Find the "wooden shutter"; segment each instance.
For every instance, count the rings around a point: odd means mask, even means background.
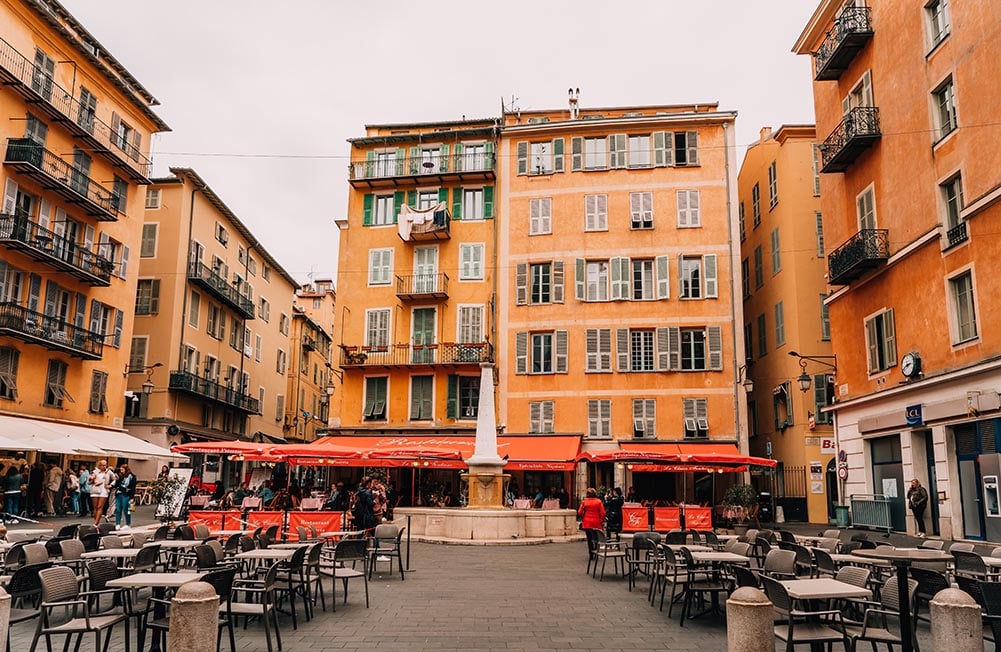
[[[575,298],[580,301],[584,301],[586,297],[586,261],[582,258],[575,258]]]
[[[440,145],[439,154],[439,172],[447,172],[449,169],[449,145],[444,143]]]
[[[464,198],[464,189],[460,187],[455,187],[452,192],[452,205],[451,218],[454,220],[462,220],[462,210]]]
[[[681,370],[681,336],[679,327],[668,327],[668,361],[670,370]]]
[[[402,176],[405,174],[406,164],[406,148],[396,148],[395,157],[396,176]],[[373,157],[373,162],[375,157],[375,152],[369,152]]]
[[[684,190],[680,190],[676,192],[677,210],[677,223],[678,227],[685,227],[690,225],[689,214],[688,191]]]
[[[87,298],[83,293],[77,293],[76,298],[76,311],[74,323],[77,328],[85,329],[86,317],[85,318]]]
[[[564,330],[557,330],[555,333],[555,373],[559,373],[564,374],[568,373],[568,331]]]
[[[160,279],[152,279],[150,285],[150,290],[149,311],[152,315],[158,313],[159,303]]]
[[[670,358],[670,337],[669,328],[665,327],[658,327],[655,332],[656,348],[656,367],[657,371],[668,371],[671,369]]]
[[[554,432],[554,401],[543,401],[541,407],[542,414],[540,431],[543,433],[550,433]]]
[[[111,136],[112,140],[120,149],[124,149],[123,144],[120,139],[120,131],[121,119],[119,114],[113,111],[111,121]]]
[[[130,248],[126,245],[122,245],[122,251],[121,260],[119,266],[119,276],[123,279],[127,279],[127,275],[129,259],[130,255]]]
[[[18,184],[12,179],[8,177],[5,182],[5,186],[3,199],[2,212],[7,215],[14,215],[16,210],[16,203]]]
[[[413,175],[419,174],[421,171],[421,151],[419,147],[414,146],[409,149],[409,173]]]
[[[612,372],[612,352],[611,329],[607,328],[597,329],[598,339],[598,367],[600,371]]]
[[[528,302],[528,264],[519,262],[516,266],[516,305],[526,305]]]
[[[438,195],[438,201],[445,204],[447,206],[449,196],[448,193],[448,188],[439,188]]]
[[[717,269],[717,256],[714,254],[708,254],[703,257],[704,296],[707,298],[716,298],[718,294]]]
[[[611,300],[628,300],[631,298],[630,285],[631,276],[630,261],[629,257],[615,257],[610,259]]]
[[[464,168],[463,153],[464,145],[460,143],[456,143],[453,148],[453,170],[460,173]]]
[[[586,337],[586,365],[585,370],[588,372],[594,372],[599,370],[600,363],[599,360],[600,356],[599,351],[599,329],[586,329],[585,333]]]
[[[6,300],[6,277],[8,266],[7,262],[3,260],[0,260],[0,300]],[[14,301],[19,301],[21,297],[13,297]]]
[[[528,175],[528,141],[521,141],[517,143],[517,175]]]
[[[42,199],[40,203],[38,218],[38,225],[44,229],[50,229],[51,202],[47,199]]]
[[[43,313],[48,316],[52,317],[55,316],[56,294],[57,284],[50,280],[46,280],[46,293]]]
[[[610,168],[622,168],[626,167],[627,159],[627,155],[626,134],[611,134],[608,138],[610,157]]]
[[[95,413],[102,413],[101,407],[103,396],[103,381],[106,381],[106,375],[99,371],[92,371],[92,381],[89,400],[89,411]]]
[[[535,234],[542,233],[541,226],[541,209],[542,199],[532,199],[530,202],[530,223],[529,234]]]
[[[0,347],[0,375],[6,383],[8,393],[6,397],[13,400],[17,399],[18,392],[16,383],[19,357],[19,351],[15,349],[7,347]]]
[[[669,272],[669,257],[665,255],[657,256],[655,260],[656,274],[657,299],[667,299],[670,297]]]
[[[494,216],[494,186],[485,186],[483,189],[483,218],[488,219],[492,219]]]
[[[627,372],[631,369],[629,364],[630,358],[629,329],[621,328],[616,329],[616,344],[617,366],[617,371],[622,372]]]
[[[528,373],[528,337],[529,333],[525,331],[516,332],[515,355],[515,373],[519,375],[523,375]]]
[[[557,173],[561,173],[565,171],[565,142],[564,138],[557,138],[553,140],[553,170]]]
[[[585,195],[585,231],[593,231],[597,230],[597,195]]]
[[[588,400],[588,436],[599,436],[603,434],[600,424],[601,419],[600,416],[599,400]]]
[[[363,226],[371,226],[373,219],[374,194],[365,194],[363,200]]]
[[[722,336],[721,327],[717,326],[709,326],[707,329],[708,351],[708,363],[707,368],[716,371],[721,371],[723,367]]]
[[[138,161],[141,153],[142,134],[134,129],[132,133],[132,140],[131,144],[132,148],[131,157],[134,160]]]
[[[897,362],[896,353],[894,314],[893,309],[889,309],[883,314],[884,346],[884,354],[887,367],[895,366]]]
[[[41,277],[35,274],[31,274],[29,278],[28,309],[29,310],[37,313],[39,305],[41,288]]]
[[[560,304],[564,303],[565,272],[564,267],[564,262],[560,260],[553,260],[551,267],[551,291],[550,298],[552,303]]]
[[[700,194],[699,190],[688,190],[688,226],[701,226],[700,208]]]
[[[458,418],[458,375],[449,375],[447,382],[447,392],[446,417],[452,419]]]
[[[573,137],[571,140],[571,171],[578,171],[583,169],[583,137]]]
[[[687,131],[686,146],[687,144],[687,166],[694,166],[699,165],[698,142],[698,131]]]

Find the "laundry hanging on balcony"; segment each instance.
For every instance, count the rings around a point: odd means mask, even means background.
[[[405,241],[410,240],[411,233],[413,226],[432,223],[437,227],[445,227],[447,218],[447,206],[445,202],[439,202],[427,208],[418,209],[405,204],[401,208],[398,218],[398,229],[400,237]]]

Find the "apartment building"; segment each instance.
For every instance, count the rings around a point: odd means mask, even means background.
[[[145,195],[145,213],[138,264],[138,288],[134,299],[135,329],[131,339],[128,386],[134,398],[128,405],[126,426],[136,436],[164,446],[192,441],[236,440],[284,442],[286,405],[295,401],[287,398],[290,368],[294,367],[292,329],[294,295],[299,286],[198,173],[190,168],[171,168],[171,177],[153,179]],[[228,487],[241,480],[241,465],[216,457],[192,455],[194,475],[209,483],[222,479]]]
[[[331,369],[331,337],[321,325],[308,316],[304,309],[297,306],[292,309],[292,328],[290,336],[291,363],[289,368],[283,428],[287,441],[311,442],[317,439],[317,430],[327,427],[330,397],[334,390]]]
[[[129,362],[129,344],[133,328],[132,310],[138,277],[135,252],[139,250],[143,221],[143,186],[149,182],[151,136],[169,128],[151,109],[159,102],[59,2],[44,0],[10,0],[0,3],[0,135],[3,139],[2,202],[0,209],[0,422],[9,450],[41,454],[48,462],[105,456],[121,458],[158,452],[130,439],[122,429],[126,400],[125,370]]]
[[[827,523],[833,516],[838,494],[832,414],[829,410],[834,368],[827,317],[826,250],[820,201],[820,173],[816,163],[819,153],[814,125],[784,125],[775,130],[762,128],[759,139],[748,147],[738,175],[739,196],[738,215],[741,256],[740,278],[744,317],[743,330],[746,365],[743,378],[752,382],[748,394],[748,435],[751,455],[777,459],[780,463],[773,475],[753,478],[760,488],[771,492],[783,508],[785,520]]]
[[[743,340],[736,336],[744,321],[731,281],[739,263],[736,210],[737,184],[733,126],[735,114],[711,104],[580,109],[574,92],[568,110],[505,111],[500,145],[497,322],[499,385],[498,421],[510,432],[583,435],[583,450],[600,450],[620,443],[701,445],[701,451],[747,452],[745,402],[738,399],[738,366],[744,361]],[[680,501],[687,497],[711,502],[715,484],[712,472],[675,473],[653,466],[602,463],[578,467],[577,486],[635,486],[641,497]]]
[[[831,337],[837,358],[836,418],[839,449],[843,450],[847,477],[842,496],[857,501],[875,493],[890,503],[893,529],[914,531],[916,522],[906,511],[905,493],[912,477],[926,485],[932,498],[926,521],[929,531],[946,537],[1001,540],[996,497],[1001,426],[999,357],[1001,336],[986,327],[998,301],[997,280],[991,270],[1001,252],[996,220],[1001,216],[1001,158],[995,145],[1001,138],[994,87],[983,82],[1001,74],[1001,37],[987,26],[1001,25],[1001,8],[995,3],[932,1],[915,3],[892,0],[871,4],[828,0],[821,2],[795,44],[794,51],[812,57],[825,234],[829,245],[827,261]]]
[[[336,292],[333,279],[318,279],[313,282],[302,285],[296,294],[296,305],[303,310],[306,315],[320,326],[331,337],[335,334],[336,311],[337,307]]]

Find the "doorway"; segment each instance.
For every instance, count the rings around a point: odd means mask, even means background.
[[[825,476],[826,480],[826,488],[828,500],[827,508],[829,522],[835,522],[836,518],[835,508],[837,504],[839,494],[836,459],[831,459],[827,464]]]
[[[415,308],[413,312],[412,341],[412,363],[427,364],[434,362],[434,348],[429,345],[435,344],[435,332],[436,312],[435,308]]]

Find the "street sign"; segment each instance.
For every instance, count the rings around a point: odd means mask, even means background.
[[[836,445],[836,441],[834,437],[820,437],[820,448],[821,454],[825,454],[834,455],[837,450]]]
[[[766,455],[771,456],[772,454],[772,444],[769,440],[766,443]]]
[[[838,477],[842,480],[846,480],[848,476],[848,470],[847,466],[839,466],[837,471]]]
[[[844,463],[847,461],[847,453],[842,448],[838,453],[838,458],[839,462]]]

